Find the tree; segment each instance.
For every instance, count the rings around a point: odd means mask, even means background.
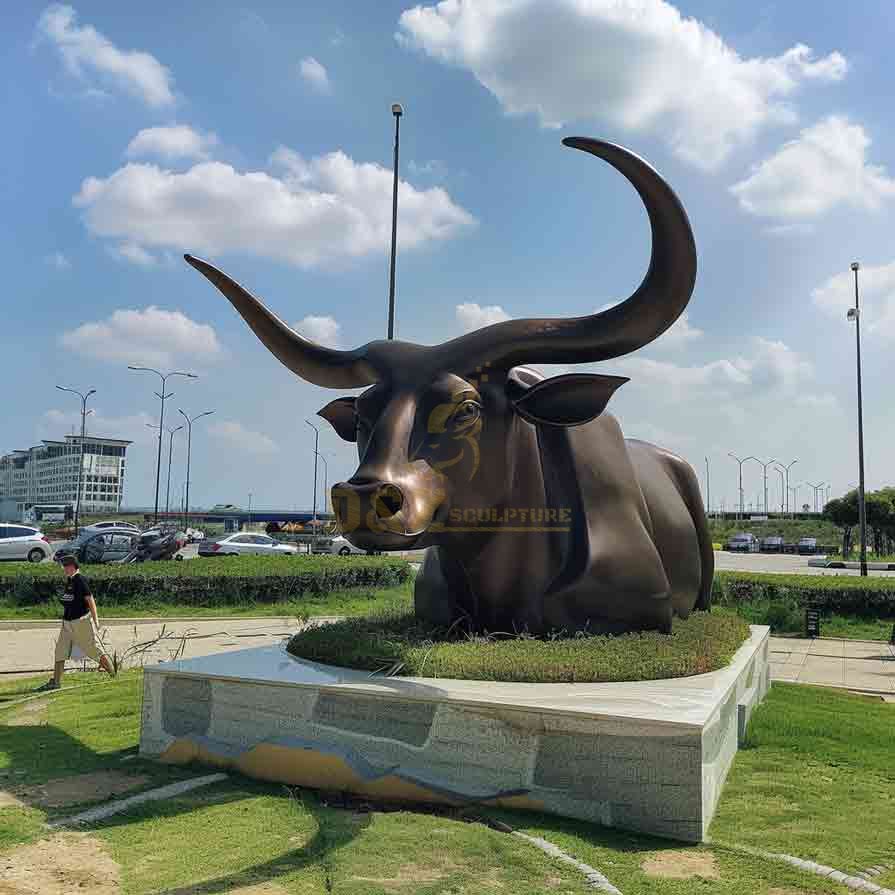
[[[841,529],[843,533],[842,555],[845,559],[851,551],[851,538],[852,528],[858,524],[859,520],[857,491],[852,491],[840,498],[836,498],[828,502],[825,506],[822,514],[823,518],[828,520]]]

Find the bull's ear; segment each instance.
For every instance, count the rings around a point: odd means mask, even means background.
[[[526,420],[536,425],[573,426],[588,422],[600,415],[617,389],[629,380],[625,377],[575,373],[562,375],[538,382],[530,387],[513,402],[516,410]]]
[[[318,415],[328,421],[343,440],[353,442],[357,441],[356,432],[355,397],[345,397],[334,400],[318,411]]]

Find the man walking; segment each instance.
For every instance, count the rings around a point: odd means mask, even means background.
[[[61,563],[66,579],[65,589],[61,599],[64,611],[62,624],[55,650],[55,661],[53,678],[38,689],[38,692],[60,689],[65,663],[71,657],[72,647],[76,645],[86,656],[98,661],[101,668],[114,677],[115,671],[98,638],[98,620],[96,604],[85,578],[80,574],[78,561],[72,556],[64,556]]]

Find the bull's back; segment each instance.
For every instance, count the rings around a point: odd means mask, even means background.
[[[673,608],[676,614],[686,618],[694,608],[707,609],[710,601],[714,559],[697,480],[692,467],[680,457],[660,447],[634,439],[626,439],[626,444],[649,511],[654,540],[671,587]]]

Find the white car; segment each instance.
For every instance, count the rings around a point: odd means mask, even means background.
[[[313,547],[313,553],[325,553],[345,556],[351,554],[358,554],[365,555],[371,552],[355,546],[342,535],[338,535],[329,540],[329,542],[321,541],[318,545]]]
[[[293,544],[281,543],[266,535],[247,532],[242,532],[211,539],[207,538],[200,542],[198,552],[199,556],[268,555],[293,555],[298,553],[298,548]]]
[[[39,530],[29,526],[9,524],[0,524],[0,560],[14,560],[19,561],[26,560],[33,563],[38,563],[50,557],[52,553],[49,541]]]

